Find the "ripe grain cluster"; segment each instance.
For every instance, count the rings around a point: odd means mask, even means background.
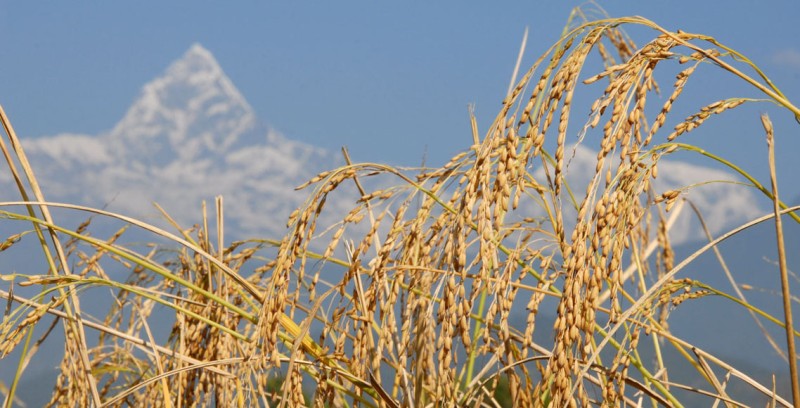
[[[217,215],[188,230],[174,223],[175,235],[140,221],[96,209],[46,202],[7,118],[2,115],[10,143],[1,145],[29,212],[2,208],[3,223],[26,222],[39,239],[51,272],[43,276],[3,275],[5,281],[41,290],[28,298],[9,290],[0,293],[9,303],[0,330],[0,354],[22,351],[20,377],[39,344],[25,339],[31,334],[46,338],[45,316],[54,315],[65,336],[65,347],[51,406],[190,406],[233,405],[409,407],[438,406],[681,406],[686,393],[734,405],[724,385],[737,380],[780,406],[791,403],[729,364],[672,334],[667,323],[674,308],[710,295],[732,296],[692,278],[676,275],[693,258],[676,259],[669,237],[674,215],[682,209],[684,189],[656,191],[653,182],[659,175],[659,161],[678,151],[693,151],[693,146],[677,142],[712,118],[756,99],[734,97],[709,103],[684,120],[672,118],[673,108],[700,69],[718,69],[750,84],[777,105],[800,117],[800,113],[765,76],[749,77],[740,68],[757,66],[711,37],[664,29],[647,19],[632,17],[572,23],[567,32],[516,81],[484,134],[472,116],[473,144],[439,168],[404,170],[373,163],[348,164],[318,175],[301,187],[309,192],[307,202],[290,216],[284,238],[225,242],[222,199],[215,206]],[[92,236],[90,222],[73,231],[56,225],[46,208],[59,207],[123,222],[119,232],[103,239]],[[570,186],[571,142],[581,142],[598,152],[588,186]],[[97,321],[81,311],[81,301],[99,287],[113,292],[107,316]],[[701,389],[676,376],[661,348],[676,349],[705,382]],[[144,252],[119,241],[130,227],[153,235],[155,243]],[[352,207],[335,225],[323,225],[328,201],[352,199]],[[680,69],[666,97],[658,95],[657,72]],[[620,28],[627,25],[646,28],[653,38],[639,47]],[[105,270],[122,266],[132,272],[124,281]],[[24,235],[10,235],[0,249],[14,246]],[[777,194],[750,180],[780,207]],[[763,123],[772,142],[774,129]]]

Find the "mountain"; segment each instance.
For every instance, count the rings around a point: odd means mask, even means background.
[[[140,96],[110,133],[109,138],[118,149],[113,152],[115,159],[140,159],[144,165],[154,165],[179,161],[214,159],[221,154],[228,153],[233,146],[244,147],[258,142],[254,132],[258,127],[258,121],[252,109],[222,70],[210,52],[196,43],[160,77],[145,85]],[[127,150],[120,151],[121,146]]]
[[[308,192],[293,189],[320,172],[341,164],[338,154],[290,139],[263,124],[208,50],[196,43],[179,59],[171,64],[162,75],[146,84],[123,118],[110,131],[97,135],[66,133],[48,137],[23,138],[24,147],[49,200],[100,206],[155,222],[161,218],[150,203],[158,202],[183,226],[200,222],[200,204],[203,199],[212,204],[215,195],[224,195],[228,229],[247,236],[284,234],[284,221],[291,211],[302,203]],[[752,192],[736,184],[714,183],[692,189],[689,196],[702,210],[712,231],[717,234],[725,227],[760,215]],[[664,159],[660,165],[660,175],[655,184],[658,191],[710,180],[733,180],[731,175],[722,171]],[[582,190],[593,173],[596,154],[582,145],[572,146],[568,179],[576,193]],[[673,239],[677,244],[702,236],[687,210],[673,230]],[[0,186],[11,187],[10,175],[0,171]],[[13,189],[7,188],[0,195],[0,199],[14,200]],[[328,205],[348,206],[344,203],[328,200]],[[544,179],[540,168],[534,176]]]
[[[56,201],[68,201],[93,206],[107,205],[113,211],[145,217],[152,222],[158,217],[151,203],[156,201],[185,227],[200,221],[200,201],[212,203],[215,195],[224,195],[227,223],[244,234],[280,234],[284,232],[283,222],[292,210],[302,203],[308,192],[297,192],[293,189],[320,172],[342,164],[333,153],[285,137],[258,120],[253,110],[223,71],[211,53],[196,43],[159,77],[146,84],[123,118],[108,132],[99,135],[65,134],[24,140],[24,146],[48,199]]]

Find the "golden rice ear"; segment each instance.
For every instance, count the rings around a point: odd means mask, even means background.
[[[726,391],[730,376],[780,405],[791,406],[789,400],[671,330],[680,309],[690,308],[714,296],[753,314],[773,349],[747,351],[794,355],[791,313],[781,321],[739,292],[729,294],[704,282],[711,270],[696,275],[688,266],[706,251],[715,250],[734,288],[759,290],[749,283],[737,284],[717,244],[765,220],[776,219],[777,249],[783,254],[781,214],[800,220],[778,197],[774,154],[777,126],[765,115],[760,118],[768,139],[772,190],[726,160],[677,139],[753,99],[735,97],[711,102],[677,123],[672,117],[698,69],[722,69],[747,83],[796,116],[800,112],[765,76],[750,78],[737,67],[758,67],[712,37],[669,31],[641,17],[578,21],[584,14],[578,9],[562,37],[517,79],[519,64],[498,113],[483,135],[472,111],[464,148],[442,167],[417,172],[374,163],[353,163],[344,149],[345,165],[319,174],[297,188],[306,190],[309,199],[288,217],[286,235],[277,239],[253,239],[226,243],[223,200],[217,197],[212,217],[202,203],[202,220],[187,230],[157,206],[176,233],[99,209],[45,202],[4,111],[0,112],[12,148],[0,143],[12,174],[25,198],[26,212],[0,208],[2,226],[22,221],[34,229],[0,236],[0,257],[36,236],[51,273],[25,276],[0,270],[2,281],[16,284],[0,295],[8,301],[0,328],[0,355],[22,352],[21,372],[51,329],[40,325],[54,314],[67,337],[50,405],[188,405],[251,404],[388,407],[411,406],[681,406],[686,394],[732,405],[740,404]],[[658,191],[655,183],[671,176],[663,157],[677,151],[698,153],[739,173],[773,202],[774,212],[715,238],[706,228],[708,244],[683,257],[669,235],[687,202],[704,221],[690,194],[695,186],[674,186]],[[115,233],[100,237],[89,222],[72,231],[57,224],[48,213],[51,206],[123,224]],[[570,146],[573,139],[593,147],[585,186],[573,182],[577,148]],[[656,79],[668,66],[679,67],[670,93],[654,107],[652,93],[660,91]],[[108,292],[108,315],[99,322],[80,309],[80,300],[97,301]],[[651,29],[653,38],[639,48],[622,29],[627,24]],[[151,235],[153,245],[139,248],[125,242],[131,228]],[[336,200],[347,200],[338,222],[325,226],[326,217]],[[789,353],[770,335],[769,323],[784,327]],[[574,119],[587,99],[589,118]],[[108,272],[109,268],[131,270],[127,278]],[[667,353],[676,353],[690,364],[676,364]],[[779,270],[783,283],[789,270],[781,260]],[[791,297],[786,285],[782,295],[788,309]],[[790,367],[791,382],[797,383],[796,367]],[[680,366],[693,366],[696,374],[687,374]],[[45,332],[39,342],[25,339]],[[99,331],[96,344],[85,340]],[[595,99],[578,94],[597,91]],[[586,74],[594,62],[602,66]]]

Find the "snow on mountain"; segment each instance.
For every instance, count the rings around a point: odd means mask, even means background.
[[[662,159],[658,165],[658,177],[651,183],[657,195],[667,191],[692,186],[681,196],[692,201],[699,209],[711,233],[716,236],[730,228],[762,215],[766,213],[758,205],[758,201],[753,189],[737,183],[743,181],[730,172],[674,160]],[[578,199],[583,195],[595,172],[597,153],[580,144],[565,147],[565,158],[567,162],[566,179]],[[705,240],[705,234],[701,228],[693,211],[686,205],[670,231],[670,239],[675,245],[697,240]],[[543,168],[539,168],[533,175],[538,180],[545,180],[546,176]],[[569,212],[571,218],[575,216],[575,211]]]
[[[257,130],[258,122],[252,109],[222,70],[211,53],[196,43],[177,61],[172,64],[162,76],[145,85],[140,96],[129,109],[124,118],[117,124],[108,137],[113,140],[117,159],[136,159],[155,164],[179,160],[184,161],[202,158],[223,156],[232,147]],[[249,145],[257,140],[248,140]]]
[[[260,123],[252,109],[221,68],[209,51],[196,43],[179,59],[170,65],[163,75],[146,84],[126,114],[111,131],[98,135],[59,134],[55,136],[24,140],[24,146],[48,199],[55,201],[68,201],[93,206],[108,206],[113,211],[143,217],[151,223],[160,218],[151,203],[157,202],[185,227],[199,222],[201,200],[212,204],[216,195],[225,196],[226,224],[244,234],[281,234],[285,232],[284,221],[292,210],[302,203],[309,192],[297,192],[293,189],[320,172],[340,165],[340,159],[331,152],[287,138]]]
[[[304,201],[308,192],[293,189],[320,172],[342,164],[337,154],[289,139],[261,124],[250,106],[223,71],[209,51],[196,43],[159,77],[146,84],[124,117],[108,132],[98,135],[65,134],[24,140],[26,150],[48,199],[97,206],[108,206],[111,210],[140,217],[153,223],[161,218],[151,204],[156,201],[184,226],[200,222],[200,201],[212,203],[215,195],[224,195],[228,229],[246,236],[284,234],[284,221],[290,212]],[[731,225],[760,215],[752,192],[741,185],[714,183],[692,189],[688,196],[701,208],[714,234]],[[654,185],[658,192],[707,180],[732,180],[731,174],[690,164],[664,160],[660,164],[660,174]],[[567,177],[577,194],[584,189],[594,171],[595,152],[578,145],[573,152]],[[671,234],[677,244],[702,235],[686,210]],[[0,192],[0,199],[16,199],[9,187]],[[11,187],[11,179],[0,171],[0,186]],[[349,203],[328,200],[328,204],[349,207]],[[541,181],[545,177],[540,168],[536,175]]]

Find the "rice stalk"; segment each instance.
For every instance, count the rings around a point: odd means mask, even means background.
[[[788,407],[788,402],[731,365],[685,341],[668,330],[673,310],[709,296],[720,296],[786,331],[788,347],[796,334],[789,315],[780,320],[744,300],[690,277],[679,276],[694,259],[741,231],[784,213],[798,216],[771,191],[739,167],[694,145],[673,141],[743,105],[762,100],[734,97],[706,103],[699,111],[674,125],[673,110],[699,70],[718,69],[754,87],[770,101],[798,116],[799,111],[753,62],[709,36],[667,30],[640,16],[579,21],[587,15],[577,10],[562,37],[510,86],[497,115],[482,134],[474,114],[467,147],[440,168],[411,170],[373,163],[353,163],[344,149],[345,166],[321,173],[298,188],[309,190],[306,202],[289,216],[284,238],[227,242],[223,200],[217,197],[212,217],[204,205],[198,225],[186,229],[162,211],[174,234],[136,219],[102,210],[45,201],[39,192],[30,200],[8,150],[2,146],[24,201],[2,203],[2,223],[31,224],[45,251],[55,250],[61,270],[52,259],[50,275],[3,275],[20,288],[42,288],[32,300],[4,290],[0,295],[12,302],[0,328],[0,352],[21,348],[46,316],[60,316],[69,340],[50,404],[205,406],[221,404],[287,406],[493,406],[503,402],[515,406],[684,406],[680,388],[728,405],[740,404],[726,392],[731,377]],[[747,223],[710,241],[686,259],[677,259],[669,232],[691,186],[657,192],[653,180],[659,177],[659,162],[678,151],[692,152],[731,168],[774,202],[775,213]],[[54,222],[45,209],[55,208],[122,224],[106,238],[96,238],[88,221],[73,231]],[[588,185],[571,185],[571,138],[594,147],[597,153]],[[96,321],[79,309],[77,300],[100,288],[111,290],[108,315]],[[669,347],[686,359],[707,383],[704,387],[683,385],[664,353]],[[683,64],[668,95],[653,108],[661,71]],[[620,29],[628,24],[652,31],[652,40],[639,47]],[[154,242],[144,250],[135,250],[125,239],[133,233],[147,233]],[[330,223],[328,203],[344,200],[352,207]],[[30,238],[27,231],[3,237],[2,250]],[[577,104],[586,89],[598,93],[589,107]],[[85,343],[86,327],[98,332],[97,347]],[[124,281],[108,271],[121,269],[131,271]],[[19,142],[13,141],[14,151],[27,168]],[[642,356],[648,347],[656,355],[653,362]],[[756,78],[744,74],[742,66],[755,70]],[[598,74],[585,74],[596,65],[603,66]],[[38,191],[31,171],[28,182]],[[11,210],[23,205],[25,214]]]

